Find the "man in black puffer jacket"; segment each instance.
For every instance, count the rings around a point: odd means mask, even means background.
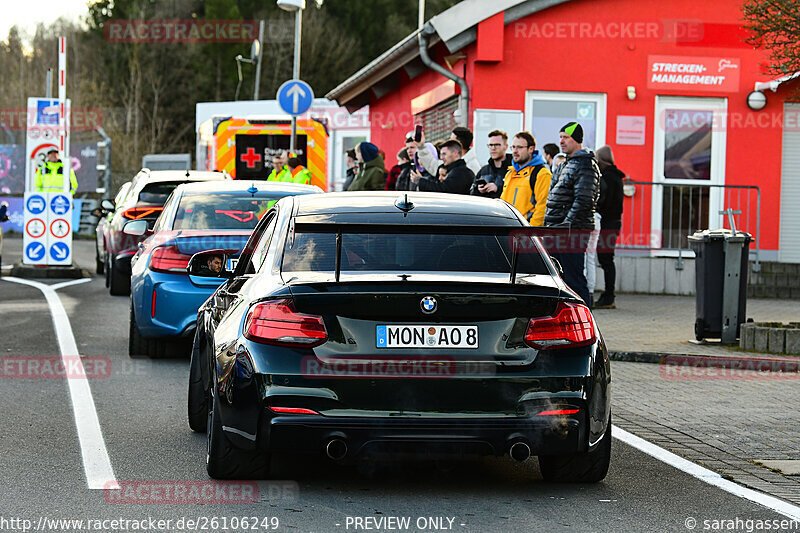
[[[552,254],[561,264],[564,274],[564,281],[590,306],[592,301],[584,271],[584,259],[589,236],[594,226],[594,214],[599,195],[600,172],[593,152],[587,150],[582,147],[583,129],[577,122],[570,122],[560,129],[560,148],[567,156],[567,160],[556,168],[552,179],[545,214],[544,223],[546,227],[570,230],[570,236],[568,249],[557,250]]]

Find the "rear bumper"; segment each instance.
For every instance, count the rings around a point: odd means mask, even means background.
[[[138,326],[142,335],[149,338],[158,337],[193,337],[198,309],[214,291],[217,287],[198,287],[191,283],[188,275],[169,274],[154,272],[148,269],[144,275],[135,275],[132,281],[132,295]],[[155,306],[152,305],[155,296]]]
[[[287,416],[275,416],[268,420],[264,428],[269,451],[287,451],[317,453],[324,449],[331,440],[339,439],[346,444],[349,456],[367,452],[388,451],[459,453],[473,453],[483,455],[504,455],[515,442],[525,442],[533,455],[575,453],[585,448],[585,409],[576,415],[559,417],[532,417],[494,418],[441,418],[431,419],[330,417],[311,415]]]
[[[332,438],[344,440],[351,456],[372,448],[451,449],[490,455],[503,455],[515,441],[524,441],[535,455],[564,454],[585,451],[605,433],[610,411],[610,367],[604,344],[599,340],[594,346],[540,353],[533,364],[513,370],[500,368],[495,373],[454,374],[420,379],[397,376],[378,379],[371,377],[312,375],[302,372],[302,354],[290,349],[271,349],[269,359],[251,359],[240,345],[235,353],[218,354],[217,366],[220,415],[228,437],[235,446],[250,450],[320,452]],[[277,413],[272,406],[312,410],[307,414]],[[578,412],[552,415],[540,413],[574,409]]]

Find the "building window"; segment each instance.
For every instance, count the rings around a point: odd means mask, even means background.
[[[453,96],[415,115],[415,124],[422,124],[426,142],[434,143],[438,141],[449,139],[452,131],[456,126],[456,122],[454,113],[458,107],[458,102],[459,96]]]
[[[739,196],[726,197],[721,188],[708,185],[722,185],[725,181],[725,127],[727,115],[727,103],[725,99],[700,97],[679,97],[657,96],[655,109],[654,162],[653,182],[664,186],[653,186],[651,225],[655,235],[661,234],[661,249],[689,248],[687,236],[698,230],[723,227],[723,221],[719,211],[726,205],[735,209],[748,210],[747,201],[741,202]]]
[[[671,179],[686,179],[711,180],[712,131],[713,117],[712,111],[704,109],[698,110],[676,109],[667,108],[664,112],[664,178]]]
[[[553,92],[547,91],[526,91],[525,125],[535,137],[539,149],[547,143],[559,143],[559,130],[567,123],[573,121],[578,122],[584,130],[583,146],[588,149],[594,150],[605,144],[606,116],[606,95],[601,93]]]

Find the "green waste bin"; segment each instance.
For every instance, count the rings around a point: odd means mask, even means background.
[[[751,235],[744,232],[724,229],[698,231],[688,237],[690,245],[695,254],[696,282],[696,311],[695,336],[699,340],[720,338],[723,343],[735,344],[739,334],[740,325],[745,322],[746,312],[746,295],[749,254],[749,246],[752,239]]]

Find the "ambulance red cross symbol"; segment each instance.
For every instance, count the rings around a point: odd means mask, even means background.
[[[261,162],[262,156],[256,153],[253,147],[248,147],[246,153],[241,155],[240,158],[242,162],[246,163],[247,168],[255,168],[257,162]]]

